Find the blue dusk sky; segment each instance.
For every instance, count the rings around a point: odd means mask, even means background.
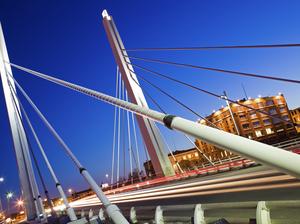
[[[69,0],[63,1],[56,0],[36,1],[1,0],[0,5],[0,17],[11,62],[112,95],[115,95],[116,64],[103,27],[101,13],[104,8],[113,16],[126,48],[143,47],[168,47],[263,44],[300,43],[300,1],[240,1],[236,0],[222,1],[88,1]],[[64,139],[85,167],[89,170],[98,182],[105,181],[105,173],[110,174],[111,167],[114,107],[81,94],[13,69],[13,74]],[[300,48],[283,48],[279,49],[244,49],[183,52],[129,52],[133,56],[146,57],[192,64],[295,79],[300,79]],[[219,94],[226,90],[230,98],[237,99],[244,97],[242,83],[250,97],[275,95],[279,92],[284,93],[290,108],[300,107],[300,85],[275,81],[233,76],[228,74],[162,65],[138,61],[133,62],[191,83]],[[64,188],[83,189],[87,187],[74,165],[61,149],[23,97],[20,97],[31,119],[43,145]],[[6,191],[10,190],[20,194],[17,169],[2,89],[0,89],[0,176],[5,176],[5,182],[0,185],[0,194],[3,200]],[[141,74],[203,115],[207,115],[225,104],[221,100],[186,88],[137,70]],[[161,104],[168,113],[179,115],[192,120],[198,120],[196,116],[177,105],[142,81],[141,85]],[[192,147],[181,135],[159,126],[172,150]],[[51,196],[57,195],[54,184],[42,160],[31,134],[29,137],[39,160],[43,175],[50,190]],[[139,146],[142,160],[146,158],[140,140]],[[157,109],[150,101],[150,108]],[[126,170],[128,171],[128,153],[127,156]]]

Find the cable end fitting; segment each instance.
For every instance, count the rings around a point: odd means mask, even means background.
[[[86,171],[86,169],[82,167],[81,168],[80,166],[79,171],[81,175],[83,171]]]
[[[172,129],[171,125],[173,120],[176,116],[172,115],[167,115],[163,118],[163,122],[166,127],[170,129]]]

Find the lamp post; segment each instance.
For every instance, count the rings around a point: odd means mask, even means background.
[[[3,208],[1,198],[1,193],[0,195],[0,212],[2,215]],[[4,177],[0,177],[0,184],[4,182]]]
[[[6,196],[7,200],[7,213],[9,216],[10,210],[10,200],[13,196],[13,192],[7,192]]]

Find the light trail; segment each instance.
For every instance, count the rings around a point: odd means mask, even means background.
[[[190,183],[178,183],[177,185],[169,186],[161,186],[154,189],[147,189],[113,195],[108,195],[108,198],[115,203],[122,203],[138,201],[160,200],[161,199],[189,197],[196,196],[214,194],[218,194],[236,192],[241,192],[257,190],[263,190],[281,188],[289,188],[300,187],[300,184],[297,179],[288,175],[278,175],[278,172],[270,171],[261,171],[255,173],[245,174],[232,177],[223,178],[219,178],[215,180],[209,180]],[[90,196],[71,203],[71,207],[77,208],[90,206],[101,205],[98,199],[94,196]],[[271,175],[271,176],[264,177],[267,175]]]

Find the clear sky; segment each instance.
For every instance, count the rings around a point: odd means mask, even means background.
[[[32,1],[1,0],[0,5],[0,18],[4,31],[10,59],[12,62],[100,91],[113,95],[115,90],[115,79],[116,65],[101,20],[102,9],[107,9],[113,16],[126,47],[171,47],[257,44],[300,43],[300,1],[294,1],[144,1],[60,1],[56,0],[40,1]],[[99,183],[105,179],[105,174],[110,172],[113,125],[113,107],[80,94],[13,69],[14,75],[28,93]],[[299,66],[300,48],[292,49],[250,49],[189,52],[131,52],[132,55],[169,60],[219,68],[237,70],[296,79],[300,79],[300,70]],[[238,77],[212,72],[146,63],[136,61],[136,63],[173,76],[177,78],[218,93],[226,90],[231,98],[236,99],[244,97],[241,85],[243,83],[249,96],[254,97],[258,95],[276,95],[279,91],[285,94],[290,108],[300,106],[299,98],[300,92],[299,85],[258,79]],[[73,165],[22,97],[22,99],[50,159],[64,188],[84,189],[86,185]],[[0,95],[0,176],[5,176],[6,182],[0,185],[0,195],[4,199],[4,193],[9,190],[19,193],[18,176],[2,89]],[[225,102],[145,74],[143,75],[184,102],[203,115],[209,115],[213,109],[218,109]],[[141,81],[142,86],[170,113],[180,115],[193,120],[198,118],[181,108]],[[161,129],[172,149],[182,149],[190,146],[181,135]],[[42,171],[50,190],[51,195],[56,195],[55,186],[41,161]],[[38,150],[34,144],[35,153]]]

